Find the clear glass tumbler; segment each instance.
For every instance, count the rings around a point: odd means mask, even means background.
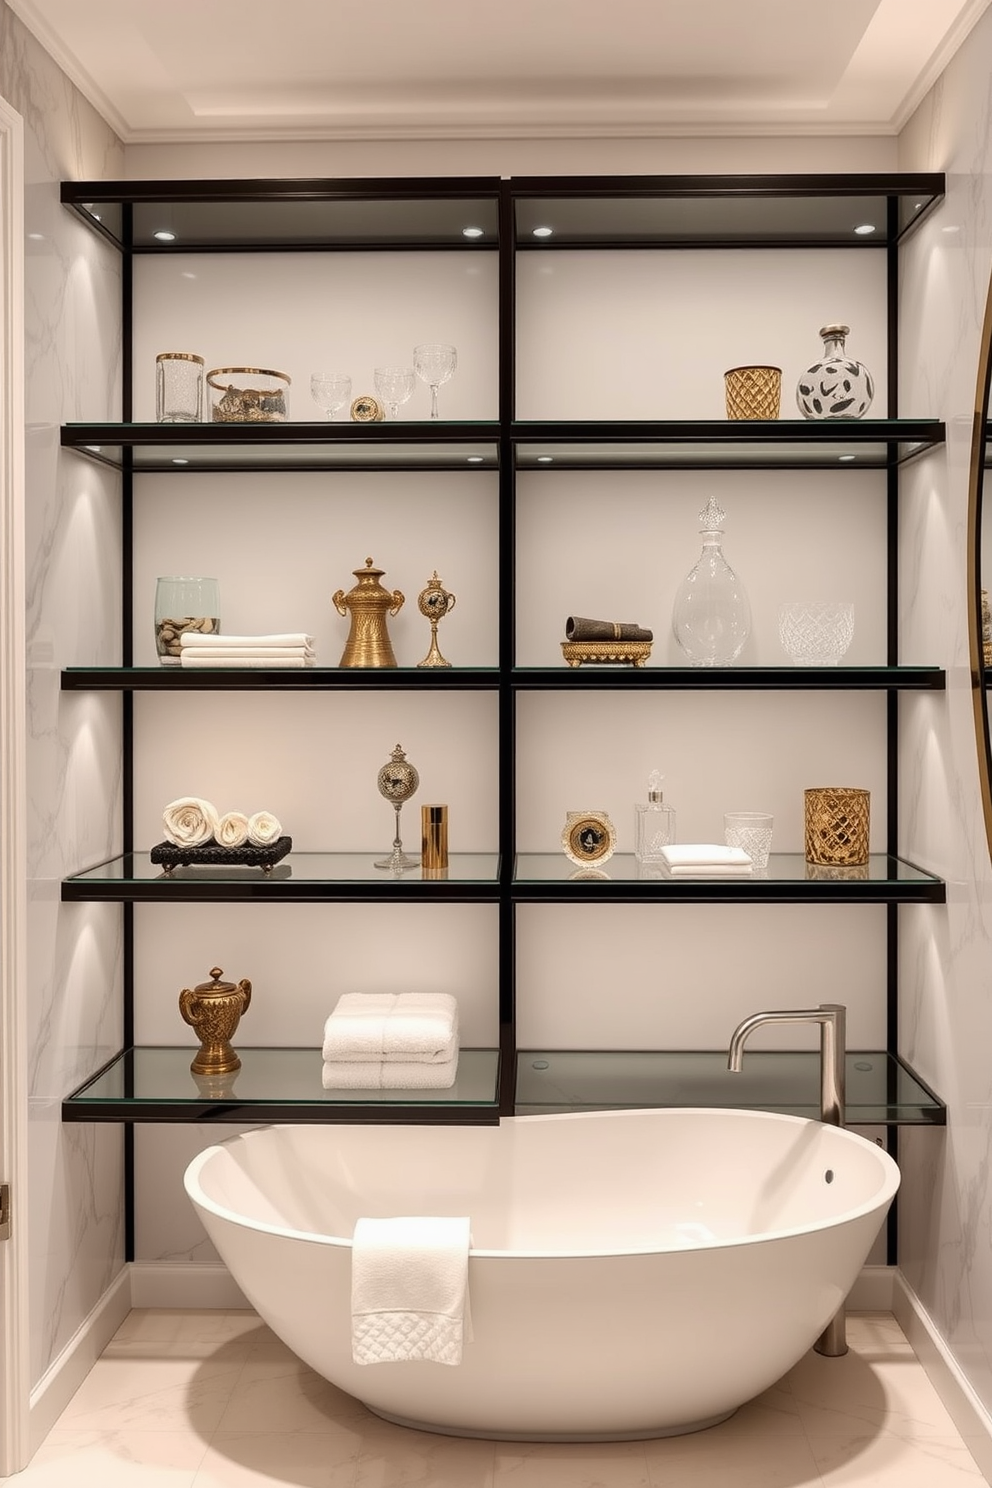
[[[171,352],[159,354],[156,358],[156,418],[158,422],[201,422],[203,417],[204,358],[190,353]]]
[[[755,871],[767,870],[771,845],[774,821],[773,814],[743,811],[725,813],[724,818],[726,846],[740,848],[750,856]]]
[[[156,648],[160,665],[177,666],[181,664],[181,636],[188,631],[216,635],[220,630],[219,584],[216,578],[174,576],[157,578],[155,604],[155,632]]]

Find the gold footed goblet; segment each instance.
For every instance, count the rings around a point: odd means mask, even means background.
[[[453,593],[445,590],[435,570],[425,589],[418,595],[418,609],[430,621],[431,631],[430,647],[426,657],[417,664],[419,668],[450,667],[451,663],[441,655],[437,642],[437,631],[440,620],[455,607],[456,597]]]

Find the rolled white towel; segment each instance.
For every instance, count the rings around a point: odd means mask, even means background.
[[[247,825],[247,832],[248,840],[253,846],[260,847],[271,846],[282,834],[282,827],[278,819],[270,813],[265,811],[258,811],[248,818]]]
[[[357,993],[343,994],[325,1023],[321,1056],[327,1061],[408,1061],[440,1064],[449,1062],[458,1048],[458,1001],[452,994],[419,992],[397,994]]]
[[[246,815],[240,812],[235,811],[227,813],[220,818],[215,835],[219,845],[229,848],[238,848],[248,842],[248,819]]]
[[[315,658],[295,657],[288,658],[266,657],[251,657],[231,655],[224,657],[205,657],[196,652],[183,651],[180,658],[181,669],[233,668],[252,669],[301,669],[313,667]]]
[[[215,647],[247,646],[252,647],[301,647],[314,648],[314,637],[305,633],[285,633],[261,635],[228,635],[221,633],[208,634],[197,632],[183,632],[180,638],[181,649],[202,647],[204,645]]]
[[[457,1073],[458,1051],[451,1059],[443,1063],[388,1061],[323,1061],[322,1082],[324,1089],[361,1090],[446,1089],[454,1085]]]
[[[215,839],[219,821],[218,813],[211,803],[201,798],[186,797],[177,799],[166,806],[163,813],[163,820],[166,839],[175,846],[186,847],[201,846]]]

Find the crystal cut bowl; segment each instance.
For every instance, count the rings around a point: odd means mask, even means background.
[[[779,634],[781,643],[793,664],[813,666],[837,665],[846,653],[852,641],[854,629],[854,607],[852,603],[832,601],[797,601],[782,605],[779,612]]]

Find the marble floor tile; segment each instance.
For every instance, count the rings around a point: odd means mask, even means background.
[[[418,1488],[493,1488],[495,1446],[493,1442],[416,1431],[374,1419],[365,1430],[358,1460],[355,1488]]]
[[[217,1426],[224,1431],[261,1432],[315,1432],[332,1435],[344,1432],[357,1432],[374,1419],[362,1404],[323,1379],[287,1351],[285,1356],[259,1360],[249,1359],[240,1372],[236,1390],[229,1396]]]
[[[2,1481],[9,1488],[728,1488],[983,1488],[985,1481],[893,1318],[884,1313],[848,1316],[848,1355],[826,1360],[811,1352],[781,1381],[717,1427],[691,1435],[640,1442],[574,1444],[490,1442],[418,1432],[385,1422],[302,1364],[251,1312],[132,1312],[24,1473]]]
[[[820,1488],[820,1477],[809,1443],[804,1435],[787,1437],[753,1435],[745,1437],[721,1434],[721,1428],[689,1437],[672,1438],[644,1444],[651,1488],[765,1488]]]
[[[12,1478],[0,1480],[14,1488],[154,1488],[193,1488],[196,1474],[208,1448],[201,1434],[193,1431],[169,1431],[69,1429],[57,1426],[49,1435],[26,1469]]]
[[[957,1433],[951,1418],[914,1354],[901,1351],[891,1355],[867,1358],[853,1351],[843,1358],[830,1359],[811,1353],[790,1372],[788,1379],[804,1429],[811,1436],[858,1436],[878,1429],[913,1441],[924,1437],[953,1438]]]
[[[810,1447],[823,1488],[983,1488],[986,1482],[970,1452],[958,1435],[909,1440],[884,1432],[860,1437],[810,1437]]]
[[[295,1488],[354,1488],[360,1442],[357,1436],[348,1441],[321,1433],[289,1432],[254,1433],[217,1431],[207,1449],[191,1488],[270,1488],[279,1484],[291,1484]]]
[[[642,1442],[570,1444],[542,1443],[501,1443],[496,1443],[494,1488],[650,1488],[647,1463]]]

